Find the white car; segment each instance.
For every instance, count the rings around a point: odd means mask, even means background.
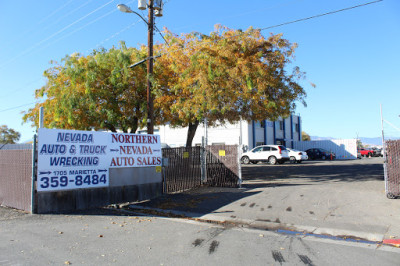
[[[293,163],[300,163],[305,160],[308,160],[308,156],[306,152],[304,151],[300,151],[295,149],[287,148],[287,149],[289,152],[290,162]]]
[[[268,162],[271,164],[284,163],[285,161],[289,161],[289,154],[285,146],[279,145],[260,145],[262,146],[258,146],[247,152],[243,153],[241,158],[241,162],[245,164],[253,163],[257,163],[261,161]]]

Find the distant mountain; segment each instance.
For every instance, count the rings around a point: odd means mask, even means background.
[[[332,140],[336,138],[328,137],[324,137],[314,136],[310,136],[311,140]]]
[[[369,145],[382,146],[382,137],[368,138],[361,137],[358,139],[360,139],[363,145]]]

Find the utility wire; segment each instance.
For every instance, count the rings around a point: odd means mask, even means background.
[[[77,32],[92,24],[117,11],[117,9],[113,9],[113,10],[95,19],[80,27],[57,39],[52,42],[47,44],[48,45],[42,46],[40,50],[44,49],[67,37],[72,35]]]
[[[70,24],[66,26],[60,30],[46,38],[27,49],[18,55],[12,58],[6,62],[4,64],[0,65],[0,69],[1,69],[8,64],[25,55],[34,49],[38,46],[45,42],[64,31],[71,27],[77,23],[81,21],[87,17],[98,11],[108,5],[112,3],[115,0],[112,0],[94,10]]]
[[[261,31],[269,29],[283,26],[312,19],[320,17],[337,13],[357,8],[373,4],[384,1],[382,0],[376,0],[378,1],[374,1],[363,4],[358,5],[329,12],[309,17],[291,21],[271,26],[257,29]],[[184,46],[183,48],[177,49],[173,51],[166,53],[161,53],[157,56],[153,56],[153,58],[172,53],[178,51],[186,49]],[[0,110],[0,112],[2,112],[18,108],[24,106],[32,104],[33,103],[28,104],[3,110]],[[245,34],[247,34],[244,32],[239,34],[238,34],[220,39],[220,40],[225,39],[231,38]]]
[[[37,27],[41,24],[50,18],[63,9],[72,2],[75,0],[71,0],[61,6],[50,14],[42,19],[34,25],[28,29],[26,31],[22,32],[10,42],[6,43],[6,46],[10,47],[14,46],[12,44],[17,42],[22,38],[26,38],[26,36],[29,32],[32,36],[32,34],[35,30],[40,29],[42,32],[50,26],[43,28]],[[51,27],[52,26],[56,23],[53,20],[52,23],[49,23]]]
[[[89,25],[94,23],[112,13],[116,11],[117,10],[112,10],[114,11],[109,12],[102,16],[90,22],[85,25],[66,35],[41,48],[42,49],[46,48],[51,45],[60,40],[69,36],[78,31],[83,29],[85,27],[89,26]],[[101,45],[103,43],[113,38],[136,25],[140,20],[137,20],[139,21],[133,23],[125,28],[115,33],[109,37],[102,41],[93,48],[89,49],[88,52],[89,52],[94,49]],[[15,94],[15,92],[19,91],[25,88],[29,85],[34,83],[42,79],[42,77],[40,78],[35,80],[25,85],[25,86],[15,90],[4,96],[3,99]],[[76,9],[74,11],[79,9],[86,5],[85,3],[84,5],[82,5]],[[72,10],[69,14],[74,12]],[[133,2],[134,1],[130,1],[129,3]]]
[[[262,28],[255,29],[255,31],[263,31],[268,29],[280,27],[286,25],[292,24],[320,17],[330,15],[341,12],[361,7],[373,4],[384,1],[382,0],[377,0],[375,1],[374,1],[358,5],[333,11],[308,17],[295,20],[275,25]],[[247,34],[250,34],[245,32],[242,32],[228,37],[224,37],[220,39],[213,41],[216,42],[222,40],[228,39]],[[183,47],[167,53],[161,53],[157,56],[165,55],[178,51],[186,49],[187,48]]]
[[[320,17],[337,13],[353,9],[369,5],[373,4],[384,1],[382,0],[378,0],[376,1],[370,2],[363,4],[358,5],[329,12],[317,15],[292,21],[279,24],[272,26],[267,27],[259,29],[261,31],[282,26],[291,24],[308,20]]]
[[[13,107],[6,109],[0,110],[0,112],[4,112],[20,108],[20,107],[24,107],[30,105],[40,103],[40,101],[36,101],[34,102],[33,102],[25,104],[19,106]]]
[[[131,28],[136,25],[142,20],[140,19],[126,27],[119,31],[115,33],[109,37],[103,40],[94,46],[94,48],[89,49],[85,52],[87,53],[89,53],[93,50],[99,47],[104,43],[114,38],[120,34]]]

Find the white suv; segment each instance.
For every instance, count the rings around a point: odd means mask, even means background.
[[[261,145],[263,146],[258,146],[247,152],[243,153],[241,158],[241,162],[245,164],[253,163],[257,163],[260,161],[265,161],[270,163],[271,164],[284,163],[285,161],[289,161],[289,154],[285,146],[279,145]]]

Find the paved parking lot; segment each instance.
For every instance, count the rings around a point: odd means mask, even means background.
[[[386,238],[400,238],[400,216],[397,212],[400,208],[400,200],[391,200],[386,198],[383,171],[383,158],[365,158],[360,160],[308,161],[299,164],[286,163],[281,165],[258,164],[242,165],[243,185],[241,189],[225,188],[213,188],[205,187],[181,193],[166,196],[144,203],[131,205],[135,208],[150,208],[176,212],[197,218],[242,224],[262,228],[288,228],[295,230],[324,234],[357,237],[365,239],[380,241]]]
[[[384,180],[383,169],[383,157],[373,157],[354,160],[328,160],[324,161],[320,160],[314,160],[305,161],[299,164],[292,164],[287,162],[280,165],[271,165],[267,163],[263,163],[244,165],[242,163],[242,173],[244,181],[249,182],[252,180],[266,181],[270,181],[275,179],[284,178],[287,180],[293,178],[293,179],[304,178],[311,179],[315,181],[351,181]]]

